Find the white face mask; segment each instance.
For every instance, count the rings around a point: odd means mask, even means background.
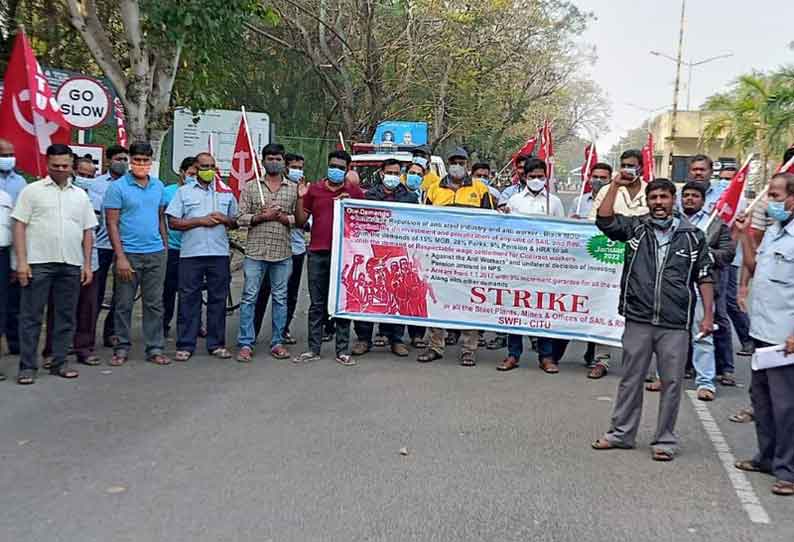
[[[546,184],[546,180],[542,178],[540,179],[535,178],[533,179],[527,179],[526,184],[529,189],[534,192],[539,192],[544,189]]]
[[[9,172],[13,170],[15,166],[15,156],[6,156],[4,157],[0,157],[0,171]]]

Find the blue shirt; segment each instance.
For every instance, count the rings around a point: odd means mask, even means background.
[[[509,199],[514,195],[521,192],[522,188],[523,188],[521,184],[513,184],[505,189],[501,194],[497,206],[501,206],[506,205]]]
[[[107,231],[104,210],[102,206],[107,190],[112,181],[110,174],[106,173],[88,182],[80,181],[75,181],[75,185],[81,187],[87,192],[92,203],[99,200],[100,208],[100,213],[98,218],[99,224],[95,234],[95,247],[102,249],[112,250],[112,246]]]
[[[231,192],[216,192],[211,185],[205,188],[199,181],[180,187],[166,210],[166,214],[173,217],[188,219],[205,217],[213,212],[220,212],[231,218],[237,217],[238,211],[237,201]],[[229,248],[228,237],[225,225],[217,225],[213,227],[197,227],[182,232],[182,241],[180,257],[185,258],[205,256],[229,256]]]
[[[296,227],[291,229],[291,247],[293,255],[298,255],[306,253],[306,246],[305,231],[301,228]]]
[[[21,191],[27,184],[24,178],[14,171],[8,172],[0,172],[0,190],[5,191],[11,197],[13,204],[16,204],[17,199]]]
[[[172,230],[169,226],[168,231],[168,245],[169,249],[179,250],[181,249],[182,235],[182,231]],[[180,187],[178,184],[170,184],[165,187],[164,192],[164,203],[166,207],[168,207]]]
[[[120,209],[119,227],[122,245],[125,253],[138,254],[148,254],[163,251],[164,247],[159,228],[159,218],[160,208],[164,206],[164,184],[155,177],[151,176],[145,188],[138,184],[129,172],[111,184],[106,193],[103,205],[104,209]]]
[[[750,336],[758,340],[775,345],[784,343],[789,335],[794,334],[794,220],[784,227],[776,220],[766,231],[758,249],[755,272],[752,281],[752,288],[749,311],[750,323]]]
[[[720,181],[716,181],[714,182],[710,182],[706,194],[703,208],[702,210],[707,214],[711,214],[717,202],[726,188],[727,188],[727,184],[725,184]],[[676,205],[679,211],[683,212],[682,199],[682,190],[677,190],[677,200]]]

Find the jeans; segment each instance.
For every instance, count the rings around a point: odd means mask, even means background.
[[[19,332],[20,318],[21,288],[17,281],[7,285],[7,298],[5,308],[5,326],[3,332],[5,336],[10,354],[18,354],[20,351],[20,336]],[[9,278],[15,272],[9,269]]]
[[[273,301],[272,312],[272,333],[270,345],[273,348],[282,344],[284,330],[287,318],[287,307],[286,303],[288,282],[292,266],[292,258],[271,262],[246,258],[244,262],[244,285],[240,308],[240,324],[238,342],[238,347],[253,347],[256,340],[254,325],[254,312],[263,277],[267,275],[270,281]]]
[[[711,335],[704,337],[699,340],[695,340],[700,332],[699,327],[704,316],[704,312],[702,303],[699,299],[696,304],[692,327],[692,362],[696,375],[695,381],[697,389],[705,389],[715,392],[716,388],[714,382],[716,371],[714,339]]]
[[[11,247],[2,247],[0,250],[0,339],[5,334],[7,309],[8,303],[10,280],[11,276],[10,261],[10,257]]]
[[[287,298],[287,318],[284,330],[285,335],[290,335],[290,326],[292,322],[298,301],[305,257],[305,253],[292,256],[292,270],[288,281]],[[255,311],[254,322],[256,335],[259,335],[266,311],[269,299],[271,295],[271,288],[269,278],[265,276],[259,291]]]
[[[737,280],[738,268],[733,266],[728,266],[723,272],[721,277],[725,280],[725,297],[727,312],[730,319],[733,325],[740,342],[744,345],[751,341],[749,333],[750,322],[747,314],[740,309],[737,302],[738,288]]]
[[[82,361],[95,353],[95,347],[96,327],[98,307],[96,290],[98,285],[94,280],[87,286],[81,286],[76,311],[75,331],[73,341],[73,350],[78,359]],[[45,345],[42,355],[49,358],[53,352],[54,308],[52,292],[47,307],[47,328],[45,336]]]
[[[163,324],[164,336],[168,336],[170,331],[171,323],[175,312],[177,292],[180,288],[180,250],[169,248],[168,250],[165,280],[163,292]],[[202,312],[201,307],[196,310],[199,314]]]
[[[117,355],[128,355],[131,345],[131,321],[135,296],[140,285],[142,295],[143,311],[142,321],[146,358],[162,354],[164,348],[162,295],[166,270],[166,254],[164,250],[159,252],[144,254],[125,254],[134,271],[132,281],[126,282],[115,276],[115,300],[114,323],[118,343],[114,350]]]
[[[226,318],[226,301],[230,282],[229,257],[221,256],[198,257],[182,258],[178,266],[179,272],[178,280],[179,298],[177,325],[178,334],[177,343],[177,350],[195,353],[202,313],[202,291],[206,284],[207,300],[207,333],[206,346],[209,353],[225,346]]]
[[[735,372],[734,364],[733,337],[731,326],[731,322],[728,317],[727,302],[727,282],[722,275],[725,269],[721,269],[720,272],[719,282],[716,286],[716,296],[714,304],[714,322],[719,328],[713,332],[713,337],[715,352],[716,374],[721,375]]]
[[[310,306],[308,318],[308,341],[310,351],[319,355],[321,351],[323,330],[325,324],[329,290],[331,258],[330,251],[309,252],[307,261],[308,281],[310,297]],[[335,327],[335,347],[336,355],[348,355],[350,348],[350,320],[334,318],[333,323]]]
[[[539,360],[543,360],[549,358],[555,363],[558,363],[564,355],[570,341],[564,339],[539,337],[537,343]]]
[[[20,352],[19,369],[21,374],[35,372],[38,367],[38,347],[43,317],[50,295],[53,297],[54,324],[53,329],[53,358],[52,369],[57,370],[65,364],[67,353],[73,337],[76,310],[80,289],[80,267],[61,263],[31,264],[32,278],[27,286],[21,289],[20,320]]]
[[[114,253],[112,249],[103,249],[99,248],[98,253],[99,268],[94,274],[94,278],[93,282],[97,282],[97,306],[101,309],[103,301],[104,303],[108,275],[114,260]],[[113,317],[115,310],[115,306],[113,302],[107,312],[103,326],[103,341],[108,343],[114,334]],[[97,311],[97,319],[100,311]]]

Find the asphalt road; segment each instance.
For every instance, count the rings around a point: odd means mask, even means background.
[[[33,387],[22,388],[9,381],[0,385],[0,541],[380,541],[528,541],[651,540],[790,541],[794,532],[794,501],[769,494],[770,478],[750,475],[751,487],[769,518],[769,524],[752,524],[690,400],[685,397],[678,426],[683,445],[680,456],[670,465],[651,462],[648,447],[654,424],[656,397],[649,393],[637,450],[596,452],[588,446],[607,426],[620,367],[598,382],[585,379],[581,344],[571,348],[558,376],[540,373],[533,353],[518,370],[505,374],[493,370],[503,352],[483,352],[475,369],[457,366],[454,347],[445,359],[426,366],[379,351],[363,358],[357,367],[345,368],[334,363],[330,346],[325,346],[326,359],[303,367],[268,358],[263,347],[251,366],[196,356],[187,363],[160,368],[143,362],[139,344],[128,366],[84,368],[76,382],[43,375]],[[727,416],[747,401],[746,388],[720,389],[718,400],[707,407],[736,457],[745,457],[754,450],[753,426],[729,424]],[[303,340],[306,306],[302,301],[296,333]],[[748,361],[739,357],[740,379],[746,383]],[[228,325],[230,344],[237,326],[234,316]],[[5,370],[12,373],[14,358],[4,359]]]
[[[143,362],[140,341],[128,366],[81,368],[81,378],[71,382],[44,375],[29,389],[4,381],[0,390],[0,542],[235,541],[651,541],[708,540],[769,542],[794,540],[794,501],[770,494],[771,479],[761,474],[731,479],[723,460],[748,457],[756,448],[753,426],[728,423],[727,417],[747,402],[747,387],[719,390],[718,400],[697,412],[689,397],[684,397],[678,427],[683,449],[670,465],[651,462],[648,446],[654,427],[657,396],[648,393],[638,449],[595,453],[588,444],[606,429],[620,370],[617,359],[609,376],[590,382],[581,363],[582,344],[570,348],[558,376],[545,375],[537,369],[534,352],[523,360],[522,368],[506,374],[493,370],[505,352],[481,352],[475,369],[456,364],[457,346],[443,359],[427,366],[380,351],[365,356],[357,367],[345,368],[334,363],[330,345],[325,345],[323,360],[303,367],[271,359],[262,347],[251,366],[197,355],[187,363],[160,368]],[[306,299],[302,299],[293,330],[302,343],[305,337]],[[743,504],[756,500],[750,513],[766,515],[769,523],[754,523]],[[740,382],[748,382],[748,359],[737,358]],[[233,344],[237,323],[236,314],[228,322],[229,345]],[[5,358],[0,364],[13,376],[16,358]]]

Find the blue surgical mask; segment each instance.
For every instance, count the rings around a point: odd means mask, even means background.
[[[293,168],[289,168],[287,176],[290,180],[297,183],[305,176],[303,170]]]
[[[343,184],[346,171],[343,170],[329,167],[327,173],[327,177],[330,182],[334,184]]]
[[[13,170],[15,166],[15,156],[4,156],[0,158],[0,171],[9,172]]]
[[[489,186],[491,182],[490,178],[484,177],[480,177],[475,179],[476,180],[478,180],[487,186]]]
[[[87,189],[88,185],[93,181],[93,178],[84,177],[75,175],[73,178],[73,184],[78,187],[83,189]]]
[[[421,175],[413,173],[407,175],[406,180],[406,185],[410,190],[415,191],[420,189],[421,185],[423,179]]]
[[[725,191],[723,190],[727,189],[730,184],[730,180],[721,179],[717,181],[716,186],[720,191]]]
[[[186,176],[184,180],[184,184],[187,185],[189,185],[197,182],[197,178],[194,176]]]
[[[774,220],[778,221],[783,222],[787,220],[791,217],[791,211],[785,210],[785,202],[769,201],[767,205],[767,212],[768,216]]]
[[[386,174],[383,177],[383,183],[386,188],[393,190],[399,186],[400,182],[400,175]]]

